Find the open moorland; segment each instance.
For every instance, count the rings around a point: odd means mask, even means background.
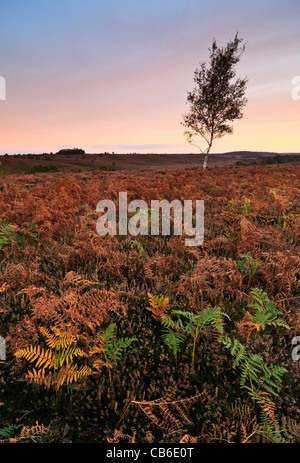
[[[56,153],[30,154],[0,155],[0,174],[4,175],[9,174],[23,174],[44,172],[70,172],[74,173],[85,172],[94,170],[111,171],[145,169],[171,169],[201,167],[203,160],[203,156],[196,153],[182,154],[131,153],[126,154],[110,153],[106,153],[91,154],[87,153],[81,154],[62,154]],[[269,159],[277,155],[286,160],[288,153],[278,155],[277,153],[242,151],[236,151],[234,152],[219,154],[210,154],[209,166],[224,166],[233,165],[237,162],[251,160],[261,157],[265,159]],[[300,154],[293,154],[292,159],[298,157],[298,163]]]
[[[245,443],[268,442],[300,443],[299,380],[300,361],[295,340],[300,334],[299,254],[300,222],[299,208],[300,164],[265,166],[213,166],[205,172],[198,166],[167,166],[162,162],[159,168],[153,169],[77,172],[3,175],[0,179],[0,334],[5,341],[5,359],[0,364],[0,439],[4,442],[140,442]],[[184,236],[98,235],[96,204],[102,199],[110,199],[118,206],[118,192],[127,192],[128,200],[141,199],[150,204],[151,200],[205,200],[205,231],[203,245],[186,247]],[[120,167],[118,158],[113,167]]]

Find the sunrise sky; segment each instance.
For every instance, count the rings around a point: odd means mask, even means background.
[[[0,75],[6,80],[6,101],[0,101],[0,154],[54,152],[64,147],[79,147],[90,153],[113,151],[118,153],[137,152],[176,153],[197,152],[185,139],[181,116],[189,110],[186,101],[187,92],[194,87],[193,73],[200,63],[208,58],[208,50],[215,36],[218,45],[225,45],[237,33],[249,43],[238,67],[238,75],[249,79],[246,96],[248,100],[243,119],[234,123],[234,133],[214,142],[212,152],[217,153],[238,150],[289,152],[300,152],[300,101],[292,98],[292,78],[300,75],[300,0],[226,0],[25,0],[0,0]]]

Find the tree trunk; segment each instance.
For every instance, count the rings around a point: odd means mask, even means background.
[[[209,155],[213,140],[213,133],[211,133],[211,136],[209,144],[207,150],[205,154],[205,156],[203,164],[203,170],[206,170],[207,166],[208,160]]]
[[[209,154],[208,152],[205,156],[203,164],[203,170],[206,170],[207,166],[207,165],[208,160]]]

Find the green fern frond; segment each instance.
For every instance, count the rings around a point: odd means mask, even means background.
[[[185,331],[185,326],[184,326],[181,318],[178,318],[176,321],[171,318],[167,316],[166,316],[161,319],[162,326],[166,328],[167,329],[169,329]]]
[[[223,318],[225,317],[230,320],[230,317],[226,313],[222,312],[221,307],[214,307],[205,309],[201,312],[199,314],[195,314],[191,312],[176,310],[172,312],[180,317],[181,316],[187,318],[188,322],[184,328],[186,332],[193,335],[197,330],[199,334],[206,326],[211,325],[218,333],[223,334],[224,330],[224,322]]]
[[[172,351],[175,357],[176,363],[177,365],[177,355],[180,347],[184,342],[186,340],[186,336],[182,333],[174,331],[168,328],[166,329],[165,329],[162,335],[162,338],[164,342]]]
[[[113,364],[117,363],[118,362],[122,359],[124,352],[133,342],[137,340],[137,338],[133,337],[131,338],[121,338],[116,341],[110,342],[110,344],[108,345],[104,344],[104,348],[106,348],[106,352],[108,361]]]
[[[9,425],[2,428],[0,428],[0,439],[7,438],[11,437],[14,432],[20,428],[24,427],[23,426],[23,424],[12,424],[14,425]]]
[[[16,226],[11,224],[4,221],[0,226],[0,249],[2,249],[5,245],[9,244],[12,240],[14,240],[18,239],[17,231],[17,227]]]
[[[106,346],[111,343],[115,335],[116,328],[116,324],[115,323],[111,323],[101,335],[101,337],[103,341]]]
[[[252,320],[256,322],[261,323],[263,330],[266,325],[274,325],[281,326],[287,329],[291,329],[283,320],[278,318],[280,316],[284,314],[278,310],[274,302],[269,299],[268,295],[259,288],[253,288],[251,291],[251,295],[252,301],[247,305],[255,311],[252,316]]]
[[[176,333],[181,331],[186,334],[192,336],[193,340],[192,363],[194,366],[195,358],[196,345],[198,338],[199,334],[208,326],[210,326],[221,335],[224,331],[224,317],[230,319],[230,317],[225,313],[221,311],[220,307],[214,307],[212,308],[208,308],[202,311],[198,314],[186,311],[176,310],[172,311],[174,315],[177,315],[178,319],[176,322],[165,316],[161,323],[168,329],[173,329]],[[182,317],[188,320],[185,324],[182,321],[181,317]]]

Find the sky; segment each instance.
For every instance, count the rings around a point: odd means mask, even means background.
[[[110,152],[123,153],[135,152],[170,153],[198,152],[196,148],[187,143],[182,124],[182,115],[188,112],[187,93],[194,88],[194,70],[208,58],[208,50],[214,38],[219,46],[223,46],[237,34],[248,43],[237,68],[237,76],[248,77],[246,96],[248,100],[242,119],[233,122],[233,133],[213,142],[212,152],[217,153],[241,150],[281,152],[300,152],[300,94],[291,81],[300,75],[300,0],[226,0],[25,0],[0,0],[0,108],[0,154],[56,152],[62,148],[82,148],[88,153]]]

